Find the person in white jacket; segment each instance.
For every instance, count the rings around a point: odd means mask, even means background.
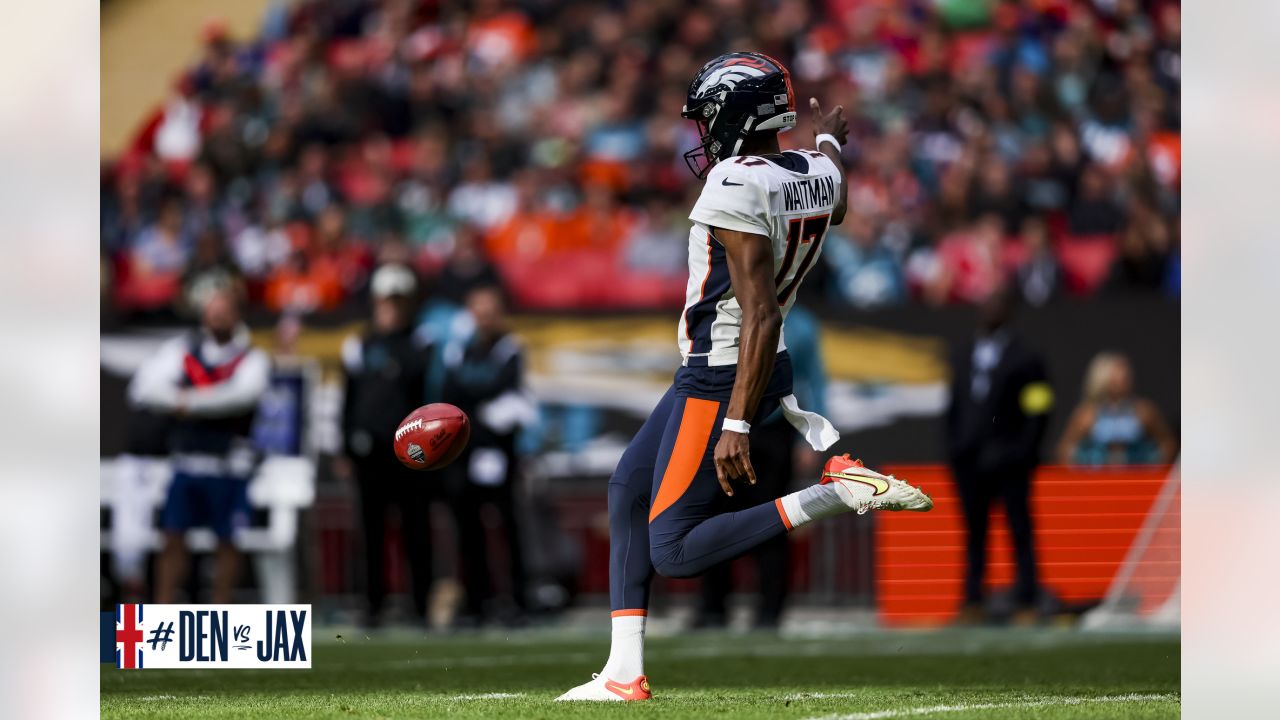
[[[256,459],[248,437],[257,405],[269,384],[271,364],[267,354],[250,346],[249,331],[241,322],[236,295],[229,288],[213,292],[202,308],[202,327],[165,343],[138,371],[129,385],[129,401],[135,405],[174,418],[168,441],[174,473],[160,518],[165,540],[157,572],[156,603],[174,602],[176,590],[187,572],[186,532],[195,527],[210,527],[218,538],[212,603],[229,603],[239,571],[240,555],[233,541],[237,530],[248,523],[247,485]]]

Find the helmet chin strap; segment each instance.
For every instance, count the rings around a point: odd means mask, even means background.
[[[747,119],[747,121],[735,142],[729,154],[725,156],[726,158],[738,155],[746,138],[750,133],[752,127],[756,120],[755,116]]]

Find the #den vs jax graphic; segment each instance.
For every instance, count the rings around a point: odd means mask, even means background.
[[[114,613],[102,612],[100,651],[100,662],[113,662],[121,669],[191,668],[207,669],[244,668],[307,669],[311,667],[311,606],[290,604],[202,605],[170,604],[120,604]]]

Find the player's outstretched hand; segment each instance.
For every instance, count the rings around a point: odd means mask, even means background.
[[[750,448],[748,435],[729,431],[723,431],[713,453],[717,478],[724,492],[729,496],[734,496],[731,481],[745,477],[751,485],[756,484],[756,479],[749,455]]]
[[[813,114],[814,137],[823,134],[831,134],[842,146],[847,142],[848,130],[848,125],[843,113],[843,105],[838,105],[831,113],[823,114],[818,99],[810,97],[810,108]]]

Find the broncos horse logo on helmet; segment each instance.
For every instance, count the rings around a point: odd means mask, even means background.
[[[745,139],[753,133],[768,131],[784,131],[795,126],[796,118],[793,92],[788,71],[780,62],[764,54],[752,52],[734,52],[719,56],[702,67],[690,84],[682,116],[697,123],[701,137],[699,146],[684,154],[684,159],[692,172],[701,179],[719,161],[738,154]]]

